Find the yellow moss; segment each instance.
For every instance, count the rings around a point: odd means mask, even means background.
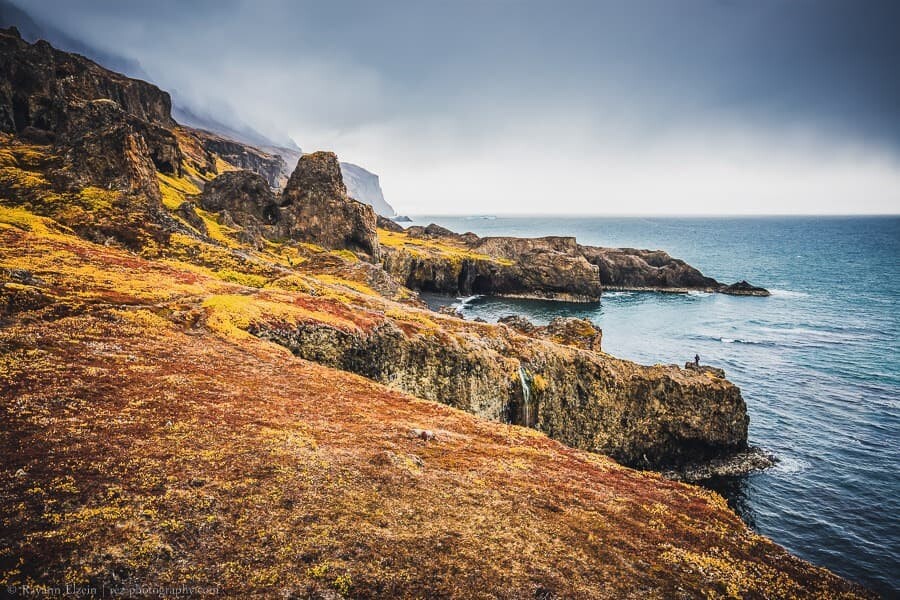
[[[207,228],[209,237],[230,247],[237,247],[240,245],[228,235],[236,232],[236,230],[220,224],[215,216],[208,212],[198,208],[196,212],[203,220]]]
[[[221,269],[214,274],[218,277],[223,280],[232,282],[249,287],[262,288],[266,283],[266,278],[260,276],[228,269]]]
[[[329,285],[338,285],[346,287],[365,295],[370,296],[380,296],[377,292],[367,285],[358,281],[350,280],[327,274],[315,275],[317,280]]]
[[[289,275],[277,279],[268,283],[265,287],[290,291],[296,291],[309,294],[317,289],[302,275]]]
[[[343,259],[350,262],[358,262],[359,258],[352,251],[344,249],[339,250],[334,250],[330,252],[330,253]]]
[[[59,225],[51,219],[45,217],[41,217],[21,208],[9,207],[0,205],[0,223],[4,224],[37,234],[46,236],[54,234],[52,230],[58,229]]]
[[[115,191],[106,190],[96,187],[90,186],[81,190],[79,194],[79,198],[86,207],[92,210],[107,210],[111,208],[113,204],[119,197],[119,193]]]
[[[476,260],[487,261],[506,266],[514,264],[512,260],[501,258],[496,258],[469,250],[464,247],[445,240],[435,240],[414,238],[405,233],[390,231],[378,228],[378,238],[381,245],[391,248],[402,249],[417,257],[429,255],[449,260],[455,263],[464,260]]]
[[[169,321],[148,310],[143,309],[133,310],[127,310],[113,309],[110,312],[128,323],[143,329],[158,331],[169,328],[171,324]]]
[[[436,323],[420,311],[412,310],[403,310],[395,308],[385,311],[385,316],[397,320],[409,322],[424,326],[425,330],[424,333],[432,333],[437,332],[440,328]]]
[[[532,377],[532,387],[535,391],[542,392],[546,390],[548,386],[548,382],[542,375],[538,374],[534,374]]]
[[[252,296],[227,294],[211,296],[204,301],[203,306],[207,311],[207,325],[213,330],[235,339],[246,339],[252,336],[245,331],[254,323],[268,321],[278,321],[290,327],[302,322],[313,321],[345,328],[355,328],[354,324],[335,315],[316,310],[312,310],[290,303],[291,297],[274,296],[271,300]]]

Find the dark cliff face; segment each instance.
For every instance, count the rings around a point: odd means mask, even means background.
[[[714,279],[704,276],[700,271],[681,260],[674,258],[662,251],[579,246],[579,253],[592,263],[598,266],[602,285],[607,288],[626,288],[715,290],[720,284]]]
[[[64,127],[68,103],[76,99],[85,101],[107,99],[116,102],[125,113],[144,121],[169,128],[175,124],[171,117],[171,100],[169,94],[146,82],[129,78],[109,71],[81,56],[57,50],[42,40],[30,45],[21,39],[14,30],[4,30],[0,35],[0,129],[7,132],[21,132],[28,127],[54,132]]]
[[[302,156],[284,189],[281,198],[281,207],[287,218],[279,228],[285,237],[310,241],[328,248],[347,249],[365,254],[375,260],[381,258],[376,226],[376,217],[372,207],[349,198],[343,181],[337,155],[329,152],[317,152]]]
[[[75,177],[93,178],[95,183],[104,184],[114,180],[118,188],[151,190],[152,169],[139,183],[134,177],[134,155],[124,164],[124,147],[139,148],[161,172],[180,174],[181,153],[171,128],[175,126],[170,114],[170,99],[167,93],[145,82],[128,78],[111,72],[80,56],[59,51],[42,41],[32,44],[25,43],[14,31],[0,31],[0,131],[19,134],[42,143],[54,143],[71,151],[73,160],[85,171],[76,171]],[[130,180],[123,185],[123,178]]]
[[[598,301],[602,292],[597,268],[569,248],[575,244],[573,238],[480,238],[472,233],[456,234],[438,226],[401,228],[395,225],[384,229],[392,234],[389,238],[393,243],[385,247],[383,267],[410,288],[447,294],[476,294],[553,299],[580,302]]]
[[[285,162],[281,156],[270,154],[249,145],[200,130],[193,130],[206,150],[219,156],[236,167],[253,172],[263,177],[269,186],[274,189],[280,188],[283,183],[282,173],[287,169]]]

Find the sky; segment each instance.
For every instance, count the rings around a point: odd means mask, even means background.
[[[32,16],[98,48],[138,61],[149,78],[195,110],[223,120],[241,121],[272,137],[290,136],[306,151],[327,150],[379,174],[386,199],[402,214],[801,214],[900,213],[900,3],[893,0],[633,0],[613,2],[598,0],[454,0],[315,1],[287,0],[102,1],[30,0],[24,7]]]

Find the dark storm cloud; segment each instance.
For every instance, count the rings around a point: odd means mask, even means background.
[[[652,124],[706,115],[800,123],[825,127],[847,135],[873,136],[900,146],[900,34],[900,3],[894,1],[756,0],[752,2],[672,1],[600,2],[429,1],[379,2],[145,2],[36,0],[28,3],[28,10],[97,44],[152,64],[157,55],[168,70],[216,77],[215,54],[230,62],[246,60],[248,70],[261,60],[280,66],[288,77],[292,61],[314,53],[376,73],[397,96],[381,111],[431,111],[482,93],[488,102],[503,100],[539,106],[600,104],[609,109],[635,110]],[[178,80],[159,69],[158,78]]]
[[[876,149],[885,165],[900,157],[900,34],[900,1],[777,0],[729,1],[698,0],[568,1],[561,2],[496,0],[344,2],[217,0],[151,2],[32,0],[24,7],[33,15],[90,44],[140,62],[152,80],[214,117],[242,120],[271,135],[291,133],[302,146],[332,146],[382,170],[382,181],[391,181],[387,154],[448,160],[450,156],[505,151],[509,157],[540,149],[549,154],[602,158],[657,146],[669,153],[668,163],[687,151],[717,159],[727,145],[739,161],[752,148],[763,165],[767,145],[793,144],[799,149],[791,156],[811,165],[836,148],[849,156],[860,149]]]

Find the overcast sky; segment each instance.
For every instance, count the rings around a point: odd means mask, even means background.
[[[386,198],[402,213],[645,213],[666,214],[759,213],[900,213],[900,2],[859,0],[728,0],[516,1],[512,0],[396,1],[121,1],[17,0],[31,15],[95,46],[139,61],[151,80],[213,116],[239,119],[272,136],[289,135],[306,151],[326,149],[379,174]]]

